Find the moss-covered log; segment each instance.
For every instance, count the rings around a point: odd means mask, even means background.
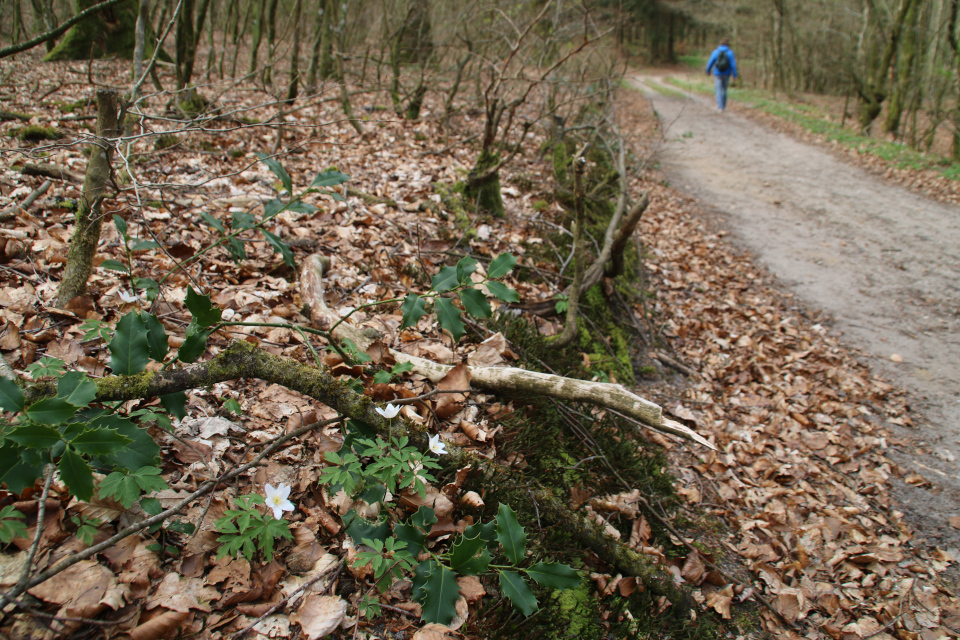
[[[142,373],[130,376],[114,376],[97,380],[97,400],[101,402],[123,401],[153,397],[241,378],[256,378],[291,389],[325,404],[347,418],[365,421],[385,437],[395,433],[396,427],[377,413],[371,399],[355,392],[344,382],[336,378],[326,370],[310,367],[290,359],[272,355],[246,342],[236,342],[209,361],[182,369]],[[454,470],[470,465],[484,474],[485,484],[510,495],[515,511],[539,512],[542,522],[561,528],[620,573],[638,577],[651,592],[667,598],[676,608],[678,614],[685,615],[690,605],[689,595],[675,584],[670,574],[646,558],[628,549],[618,541],[606,535],[601,528],[568,508],[561,499],[535,481],[465,450],[449,445],[449,454],[440,459],[447,468]],[[408,421],[405,425],[410,442],[425,452],[428,448],[428,437],[423,426]],[[32,400],[55,391],[50,385],[30,388],[27,394]]]

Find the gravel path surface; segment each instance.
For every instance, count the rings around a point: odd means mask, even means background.
[[[921,532],[933,541],[958,547],[960,532],[947,525],[947,517],[960,514],[960,211],[885,182],[833,156],[828,150],[798,141],[729,111],[720,114],[710,98],[684,94],[657,76],[636,75],[631,82],[650,99],[659,116],[665,141],[658,158],[672,185],[698,197],[731,235],[809,308],[821,310],[830,318],[829,329],[843,335],[845,343],[862,351],[877,374],[910,391],[915,427],[896,434],[910,440],[894,458],[905,470],[919,472],[935,485],[928,491],[898,482],[895,496]]]

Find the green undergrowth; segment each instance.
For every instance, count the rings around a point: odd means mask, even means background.
[[[753,108],[798,125],[810,132],[824,137],[828,141],[835,141],[844,147],[877,157],[898,169],[921,170],[933,170],[950,180],[960,180],[960,164],[940,156],[920,152],[906,145],[865,136],[828,118],[827,114],[816,106],[775,99],[771,92],[759,89],[732,87],[729,94],[731,101],[748,104]],[[669,83],[686,90],[708,95],[713,95],[713,86],[709,81],[675,78],[666,78]]]
[[[514,411],[500,420],[504,430],[503,446],[498,455],[512,461],[524,475],[536,479],[563,500],[569,500],[580,490],[594,496],[616,494],[636,488],[654,504],[670,513],[676,504],[669,462],[662,448],[647,441],[631,423],[615,415],[586,405],[563,403],[539,395],[520,395],[512,397]],[[672,638],[711,639],[724,637],[722,621],[711,613],[700,613],[697,625],[676,617],[669,609],[657,614],[658,604],[654,595],[641,591],[625,598],[618,594],[600,598],[592,581],[585,577],[579,588],[566,591],[536,590],[542,610],[527,619],[491,600],[477,617],[479,626],[468,631],[486,638],[504,640],[528,633],[547,640],[573,638],[604,640],[615,638]],[[517,352],[524,368],[549,370],[575,377],[589,376],[577,346],[557,350],[524,318],[499,316],[490,321],[490,328],[502,331]],[[572,538],[569,531],[541,523],[535,511],[518,513],[535,553],[589,572],[613,572],[605,564],[585,553],[580,543]],[[683,549],[674,549],[667,531],[658,531],[655,516],[646,513],[657,541],[672,555],[684,555]],[[482,486],[487,505],[520,498],[494,486]],[[629,538],[632,522],[626,518],[611,520],[625,539]]]

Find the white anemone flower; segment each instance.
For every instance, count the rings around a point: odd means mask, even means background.
[[[439,434],[437,434],[429,437],[429,449],[433,454],[438,455],[442,455],[447,454],[446,447],[445,443],[441,442]]]
[[[276,489],[269,483],[265,485],[266,501],[267,507],[273,510],[275,519],[282,519],[284,511],[294,511],[295,506],[287,499],[291,491],[291,487],[281,482]]]
[[[119,297],[123,302],[128,304],[135,303],[140,301],[140,297],[134,292],[128,293],[125,290],[121,289],[118,292]]]
[[[379,407],[375,408],[376,412],[386,419],[390,419],[394,418],[399,414],[401,407],[397,405],[393,405],[392,403],[388,403],[386,408],[382,409]]]

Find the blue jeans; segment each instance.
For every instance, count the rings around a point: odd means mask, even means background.
[[[726,107],[728,90],[732,75],[728,74],[726,75],[715,75],[715,81],[717,105],[720,110],[724,110]]]

